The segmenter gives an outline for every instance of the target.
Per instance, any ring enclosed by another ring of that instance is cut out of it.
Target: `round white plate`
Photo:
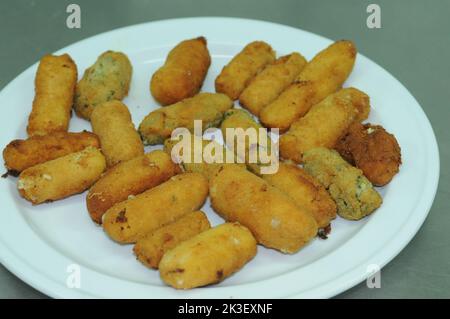
[[[332,231],[328,240],[317,239],[295,255],[285,255],[259,246],[257,256],[239,272],[219,284],[187,291],[178,291],[167,286],[160,280],[158,272],[146,268],[133,257],[131,245],[119,245],[110,240],[103,231],[90,220],[85,205],[85,193],[49,204],[34,206],[21,198],[16,189],[16,178],[0,179],[0,220],[0,261],[14,274],[37,289],[53,297],[182,298],[266,298],[293,297],[331,297],[355,285],[367,277],[374,264],[383,267],[404,248],[421,226],[430,208],[435,195],[439,176],[439,160],[437,144],[430,124],[416,100],[392,75],[359,53],[354,70],[344,86],[354,86],[368,93],[371,98],[372,108],[369,121],[383,126],[397,137],[402,150],[403,164],[399,173],[388,186],[379,189],[385,202],[373,215],[357,223],[339,218],[332,223]],[[159,106],[149,94],[149,80],[154,71],[162,64],[169,50],[180,41],[202,35],[207,37],[212,63],[202,91],[214,92],[214,79],[226,63],[250,41],[263,40],[271,44],[280,56],[297,50],[309,59],[332,42],[328,39],[294,28],[266,22],[225,18],[188,18],[147,23],[115,30],[84,40],[60,50],[56,54],[69,53],[76,62],[80,76],[104,50],[116,50],[126,52],[133,65],[133,75],[130,94],[124,101],[132,112],[134,122],[137,126],[145,115]],[[35,63],[3,89],[0,95],[0,148],[4,147],[13,139],[26,137],[25,129],[34,94]],[[71,121],[70,131],[90,129],[89,123],[74,116]],[[207,202],[203,208],[214,225],[222,221],[212,210]],[[76,286],[79,269],[80,288]]]

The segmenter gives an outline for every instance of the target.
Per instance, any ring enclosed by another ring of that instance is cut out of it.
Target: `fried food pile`
[[[122,101],[130,89],[133,67],[126,53],[110,51],[103,52],[77,83],[77,66],[69,55],[46,55],[40,61],[35,80],[35,95],[28,121],[28,139],[11,141],[2,152],[8,175],[17,176],[17,189],[22,197],[35,205],[65,198],[86,191],[86,208],[93,222],[101,226],[108,237],[121,245],[132,244],[137,259],[149,268],[158,270],[163,282],[177,289],[190,289],[220,282],[241,269],[255,257],[259,245],[287,254],[295,254],[317,237],[326,238],[334,218],[356,221],[374,213],[384,202],[376,187],[388,184],[400,170],[401,152],[396,138],[381,126],[362,122],[368,119],[371,107],[369,95],[356,88],[343,86],[354,66],[357,55],[356,46],[349,40],[338,41],[325,48],[309,61],[297,51],[279,57],[268,43],[257,41],[247,44],[222,70],[215,80],[215,92],[200,92],[211,63],[206,38],[198,37],[180,42],[172,48],[162,66],[150,77],[150,93],[161,106],[150,113],[135,127],[129,107]],[[280,153],[275,170],[267,174],[268,164],[262,160],[252,161],[253,152],[274,151],[278,145]],[[69,132],[71,109],[92,125],[92,132]],[[237,136],[227,136],[232,129],[257,131],[253,145],[248,138],[242,153],[237,150]],[[201,133],[215,127],[222,134],[223,143],[196,135],[194,121],[202,120]],[[202,208],[209,195],[214,211],[225,221],[213,228]],[[277,141],[263,128],[277,128],[282,133]],[[179,128],[186,128],[188,133],[174,140],[170,136]],[[144,145],[164,145],[164,149],[145,152]],[[196,160],[196,146],[207,150],[207,154]],[[179,148],[181,142],[191,147],[189,153]],[[213,162],[218,155],[224,162]]]

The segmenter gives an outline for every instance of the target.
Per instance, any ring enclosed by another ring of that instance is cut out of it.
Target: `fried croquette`
[[[20,194],[26,199],[35,204],[57,200],[76,194],[80,193],[87,189],[99,179],[106,167],[106,161],[99,149],[90,146],[79,152],[72,153],[31,167],[26,169],[20,174],[17,185]]]
[[[351,124],[356,121],[361,121],[367,118],[369,113],[370,108],[369,97],[364,93],[354,88],[345,88],[329,96],[310,110],[307,115],[293,123],[289,131],[280,137],[280,153],[283,158],[292,160],[298,163],[302,161],[302,154],[307,150],[318,147],[325,147],[332,148],[346,131]]]
[[[178,175],[172,177],[167,181],[136,196],[116,204],[106,211],[103,217],[103,228],[110,237],[117,242],[122,243],[135,243],[137,239],[161,227],[174,221],[187,213],[197,210],[203,205],[208,195],[208,181],[202,174],[194,173],[187,173]]]
[[[242,109],[231,109],[225,113],[224,118],[221,124],[221,129],[226,145],[235,152],[237,158],[241,158],[253,172],[257,173],[264,172],[263,167],[268,171],[276,170],[275,161],[278,162],[278,153],[272,155],[272,141],[267,132],[248,112]],[[230,129],[242,129],[242,131],[234,131],[234,135]]]
[[[7,145],[3,151],[3,156],[6,168],[8,169],[8,174],[16,176],[25,169],[72,153],[80,151],[90,146],[99,148],[99,141],[97,136],[90,132],[69,133],[60,131],[62,132],[55,132],[51,134],[42,136],[36,135],[24,140],[14,140]]]
[[[28,120],[27,132],[29,136],[41,135],[45,135],[56,132],[65,132],[68,130],[72,107],[74,100],[75,89],[77,80],[77,66],[68,54],[65,54],[60,56],[46,55],[40,61],[35,80],[35,97],[33,101],[32,110]]]
[[[234,150],[241,158],[245,159],[245,162],[248,162],[249,158],[249,151],[257,147],[259,139],[259,129],[263,127],[252,118],[251,114],[246,111],[241,109],[232,109],[224,113],[224,119],[221,124],[220,128],[225,142],[230,149]],[[241,145],[245,145],[245,152],[240,152],[236,149],[239,136],[232,136],[227,133],[228,129],[241,129],[245,131],[250,128],[256,133],[250,139],[250,135],[242,135],[242,137],[245,137],[245,144],[242,143]]]
[[[232,151],[215,141],[210,140],[206,140],[201,137],[191,134],[190,135],[190,140],[185,145],[182,139],[186,138],[182,136],[178,139],[167,139],[164,144],[164,151],[168,153],[174,162],[179,163],[184,172],[195,172],[200,173],[209,179],[221,166],[236,165],[245,167],[245,164],[241,163],[237,163],[236,157]],[[190,151],[189,157],[188,155],[184,161],[184,151]],[[201,158],[195,159],[195,154],[196,150],[201,156]]]
[[[233,107],[233,102],[225,94],[205,93],[200,93],[193,97],[186,99],[172,105],[160,108],[147,115],[140,124],[139,129],[144,144],[149,145],[162,144],[164,140],[171,136],[172,131],[178,128],[186,128],[193,132],[194,128],[194,120],[202,120],[203,131],[211,127],[216,127],[220,125],[225,111]]]
[[[303,56],[296,52],[292,53],[292,54],[280,57],[274,62],[268,65],[255,77],[251,81],[239,97],[239,101],[241,105],[255,115],[258,116],[261,110],[267,105],[277,98],[295,79],[303,69],[307,62]]]
[[[165,283],[177,289],[189,289],[219,282],[223,280],[240,269],[256,255],[257,251],[256,241],[251,232],[245,227],[237,223],[224,223],[201,233],[188,240],[181,243],[164,255],[159,265],[160,276]]]
[[[133,250],[138,260],[139,260],[145,265],[152,268],[157,269],[164,254],[168,251],[174,248],[179,244],[210,228],[210,224],[205,214],[201,211],[196,211],[191,213],[188,213],[172,223],[162,227],[138,239]]]
[[[113,100],[122,100],[128,93],[130,85],[132,72],[132,66],[128,58],[124,53],[111,51],[107,51],[100,55],[94,65],[86,69],[82,78],[78,83],[76,87],[76,91],[74,109],[79,116],[85,119],[89,120],[93,109],[102,103]]]
[[[254,77],[267,65],[275,61],[275,53],[269,44],[261,41],[255,41],[245,46],[243,50],[234,57],[223,69],[215,81],[215,86],[216,92],[226,94],[233,100],[237,100],[243,91]]]
[[[284,193],[261,178],[244,169],[234,166],[228,166],[221,169],[210,179],[210,191],[211,205],[216,212],[226,220],[232,222],[238,222],[249,228],[259,243],[269,248],[273,248],[285,253],[295,253],[306,244],[317,234],[318,226],[310,211],[297,205]]]
[[[329,225],[331,221],[336,217],[336,212],[337,208],[335,203],[326,190],[317,180],[295,164],[283,162],[279,164],[279,170],[274,174],[265,174],[260,176],[271,185],[277,188],[289,196],[293,200],[295,204],[308,210],[309,210],[316,221],[319,228],[323,228]]]
[[[336,42],[316,55],[304,68],[294,83],[290,86],[276,99],[264,108],[260,113],[260,120],[266,127],[279,128],[281,132],[286,131],[294,121],[303,116],[309,111],[311,107],[339,89],[352,71],[355,62],[357,50],[351,41],[343,40]]]
[[[146,154],[118,164],[107,171],[91,188],[86,198],[87,208],[92,220],[101,225],[103,214],[115,204],[141,193],[166,181],[179,172],[178,166],[172,162],[170,156],[160,150],[156,150]]]
[[[313,176],[326,188],[337,205],[337,211],[338,215],[346,219],[353,220],[358,220],[370,214],[382,204],[382,198],[374,188],[368,179],[364,176],[362,171],[352,166],[343,159],[335,150],[319,147],[307,151],[304,155],[304,169]]]
[[[382,126],[369,124],[363,124],[356,122],[350,127],[348,131],[337,143],[335,148],[341,155],[345,159],[351,164],[362,170],[364,174],[371,183],[377,186],[383,186],[390,182],[395,175],[399,172],[399,167],[401,163],[401,152],[400,147],[394,135],[387,132]]]
[[[119,101],[113,100],[99,105],[95,107],[91,115],[91,124],[94,133],[99,137],[102,151],[106,158],[108,167],[111,167],[119,163],[144,154],[144,147],[138,133],[135,128],[129,111],[126,105]]]
[[[170,51],[163,66],[156,71],[151,78],[150,89],[152,95],[157,101],[163,105],[168,105],[173,104],[182,100],[196,95],[200,90],[207,73],[209,67],[211,63],[211,58],[207,48],[207,41],[203,36],[198,38],[182,41]]]

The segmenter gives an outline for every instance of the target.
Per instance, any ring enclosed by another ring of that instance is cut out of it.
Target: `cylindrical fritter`
[[[173,104],[182,100],[196,95],[200,90],[207,73],[209,67],[211,63],[211,59],[207,47],[207,41],[203,36],[198,38],[182,41],[170,51],[164,65],[153,74],[150,85],[151,94],[157,101],[163,105]]]
[[[191,134],[189,134],[190,140],[185,143],[183,142],[184,137],[177,139],[167,139],[164,144],[164,151],[171,156],[173,161],[178,162],[185,172],[195,172],[200,173],[209,179],[221,166],[238,165],[245,168],[245,163],[237,164],[236,157],[229,149],[214,141],[206,140],[201,137]],[[200,160],[196,162],[195,153],[196,151]],[[185,151],[190,151],[186,157],[187,160],[184,160]],[[182,147],[177,147],[178,143],[182,143]],[[178,148],[174,150],[174,146]]]
[[[215,127],[219,126],[223,118],[223,113],[233,107],[233,102],[225,94],[204,93],[200,93],[195,96],[181,101],[175,104],[165,107],[156,110],[147,115],[141,123],[139,127],[139,131],[143,140],[146,145],[162,144],[166,138],[170,137],[173,130],[177,128],[186,128],[193,132],[194,126],[194,120],[201,120],[203,130],[211,127]]]
[[[290,86],[276,99],[264,108],[260,113],[260,121],[267,127],[276,127],[283,131],[287,130],[293,122],[307,113],[311,107],[339,89],[352,71],[356,57],[356,49],[354,45],[351,41],[338,41],[316,55],[304,68],[294,83]]]
[[[255,239],[247,228],[237,223],[226,223],[205,231],[188,240],[183,242],[165,254],[159,265],[160,275],[164,282],[173,287],[179,289],[189,289],[219,282],[240,269],[256,255],[257,248]]]
[[[311,212],[296,205],[288,196],[259,177],[241,168],[234,166],[222,168],[210,181],[210,190],[211,204],[216,212],[228,221],[236,221],[249,228],[259,243],[267,247],[276,249],[286,253],[295,253],[317,234],[318,228]]]
[[[108,168],[122,162],[144,154],[144,147],[138,133],[135,128],[129,111],[126,105],[119,101],[115,100],[97,106],[92,113],[91,117],[91,121],[93,132],[99,137],[102,151],[107,159]]]
[[[241,105],[255,115],[258,116],[261,110],[267,105],[277,98],[295,79],[303,69],[307,62],[303,56],[296,52],[292,53],[292,54],[281,57],[271,64],[267,65],[250,83],[244,90],[240,96],[239,101]]]
[[[249,150],[255,147],[257,147],[259,139],[259,129],[263,128],[259,123],[255,121],[252,117],[247,111],[240,109],[231,109],[225,113],[224,118],[220,126],[222,133],[223,138],[226,144],[229,148],[234,150],[238,156],[244,159],[248,163],[248,158]],[[246,130],[251,129],[255,134],[240,135],[236,136],[236,134],[227,134],[228,129],[241,129],[245,132]],[[237,149],[237,143],[241,138],[241,143],[245,141],[245,153]],[[268,143],[270,140],[268,138]]]
[[[124,53],[111,51],[107,51],[100,55],[95,63],[85,71],[83,77],[77,85],[76,90],[74,109],[79,116],[89,120],[93,109],[102,103],[113,100],[122,100],[128,93],[131,80],[132,71],[132,67],[128,58]]]
[[[90,216],[96,223],[100,223],[104,213],[115,204],[141,193],[164,182],[177,173],[179,169],[171,160],[170,156],[160,150],[156,150],[146,154],[121,163],[108,170],[93,186],[90,190],[86,198],[87,206]]]
[[[17,175],[24,170],[35,165],[49,161],[68,154],[80,151],[89,146],[99,148],[99,141],[95,134],[88,132],[73,133],[61,132],[55,132],[51,134],[40,136],[39,135],[33,136],[25,140],[14,140],[7,145],[3,151],[3,156],[7,170],[12,175]]]
[[[185,214],[199,209],[204,203],[208,194],[208,181],[202,174],[194,173],[184,173],[186,174],[177,175],[165,182],[134,197],[120,203],[116,204],[105,213],[103,219],[103,227],[107,234],[114,240],[120,243],[134,243],[139,238],[165,225],[174,221]]]
[[[157,269],[160,261],[166,252],[174,248],[179,244],[210,228],[210,224],[205,214],[201,211],[197,211],[190,213],[188,213],[174,222],[158,229],[137,240],[133,250],[137,258],[144,264],[149,267]]]
[[[319,228],[327,227],[336,216],[336,205],[335,203],[326,190],[316,179],[307,173],[302,168],[290,163],[280,163],[278,171],[274,174],[268,174],[260,175],[263,179],[289,196],[295,204],[310,211],[317,223]]]
[[[363,174],[361,170],[354,167],[347,163],[336,151],[321,147],[309,150],[304,155],[304,167],[307,172],[313,176],[326,188],[337,205],[337,212],[341,217],[351,220],[358,220],[370,214],[381,205],[382,201],[381,197]]]
[[[226,112],[223,120],[221,124],[221,129],[224,140],[229,149],[233,150],[238,158],[243,159],[249,168],[254,172],[258,173],[263,172],[262,167],[265,167],[267,171],[271,165],[271,171],[275,170],[278,163],[278,154],[273,146],[272,141],[267,132],[247,111],[240,109],[233,109]],[[236,129],[240,129],[244,130],[239,132]],[[229,129],[235,129],[233,135],[233,130]]]
[[[105,159],[100,150],[94,147],[89,147],[79,152],[74,153],[28,168],[21,173],[18,180],[18,189],[21,195],[26,199],[35,204],[61,199],[84,191],[97,181],[105,169],[106,165]]]
[[[47,55],[41,59],[37,72],[35,80],[35,97],[33,101],[32,111],[29,117],[28,122],[27,131],[29,136],[40,135],[44,135],[55,132],[68,130],[72,106],[74,102],[74,96],[77,79],[77,68],[74,62],[68,54],[59,56]]]
[[[215,86],[216,92],[226,94],[233,100],[237,100],[244,89],[245,89],[255,75],[259,73],[267,64],[272,63],[275,59],[275,53],[269,44],[261,41],[256,41],[249,44],[224,67],[215,81]]]
[[[280,153],[283,158],[292,160],[296,162],[301,162],[303,153],[308,150],[317,147],[325,147],[332,148],[349,127],[355,121],[361,121],[367,118],[369,113],[370,108],[369,97],[364,93],[354,88],[345,88],[331,95],[315,106],[302,118],[293,123],[289,131],[280,137]]]

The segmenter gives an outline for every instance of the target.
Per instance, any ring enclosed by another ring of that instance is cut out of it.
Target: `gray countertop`
[[[450,1],[446,0],[341,0],[302,1],[288,0],[275,1],[271,0],[175,0],[86,1],[82,0],[50,0],[42,1],[32,0],[8,1],[0,1],[0,38],[2,42],[0,53],[0,89],[30,65],[38,61],[43,54],[55,51],[74,42],[111,29],[144,22],[179,17],[204,16],[229,16],[265,20],[297,27],[333,39],[347,38],[356,42],[359,51],[388,70],[409,89],[422,106],[434,129],[440,149],[441,173],[437,195],[429,215],[423,226],[407,247],[390,263],[382,271],[382,285],[380,289],[368,289],[364,282],[337,297],[342,298],[450,298],[450,219],[450,136],[448,129],[450,111],[450,32]],[[35,290],[0,266],[0,298],[47,298],[43,294]],[[81,29],[67,29],[66,24],[66,6],[71,3],[80,4],[82,17]],[[366,8],[371,2],[381,6],[382,29],[369,29],[366,25]]]

